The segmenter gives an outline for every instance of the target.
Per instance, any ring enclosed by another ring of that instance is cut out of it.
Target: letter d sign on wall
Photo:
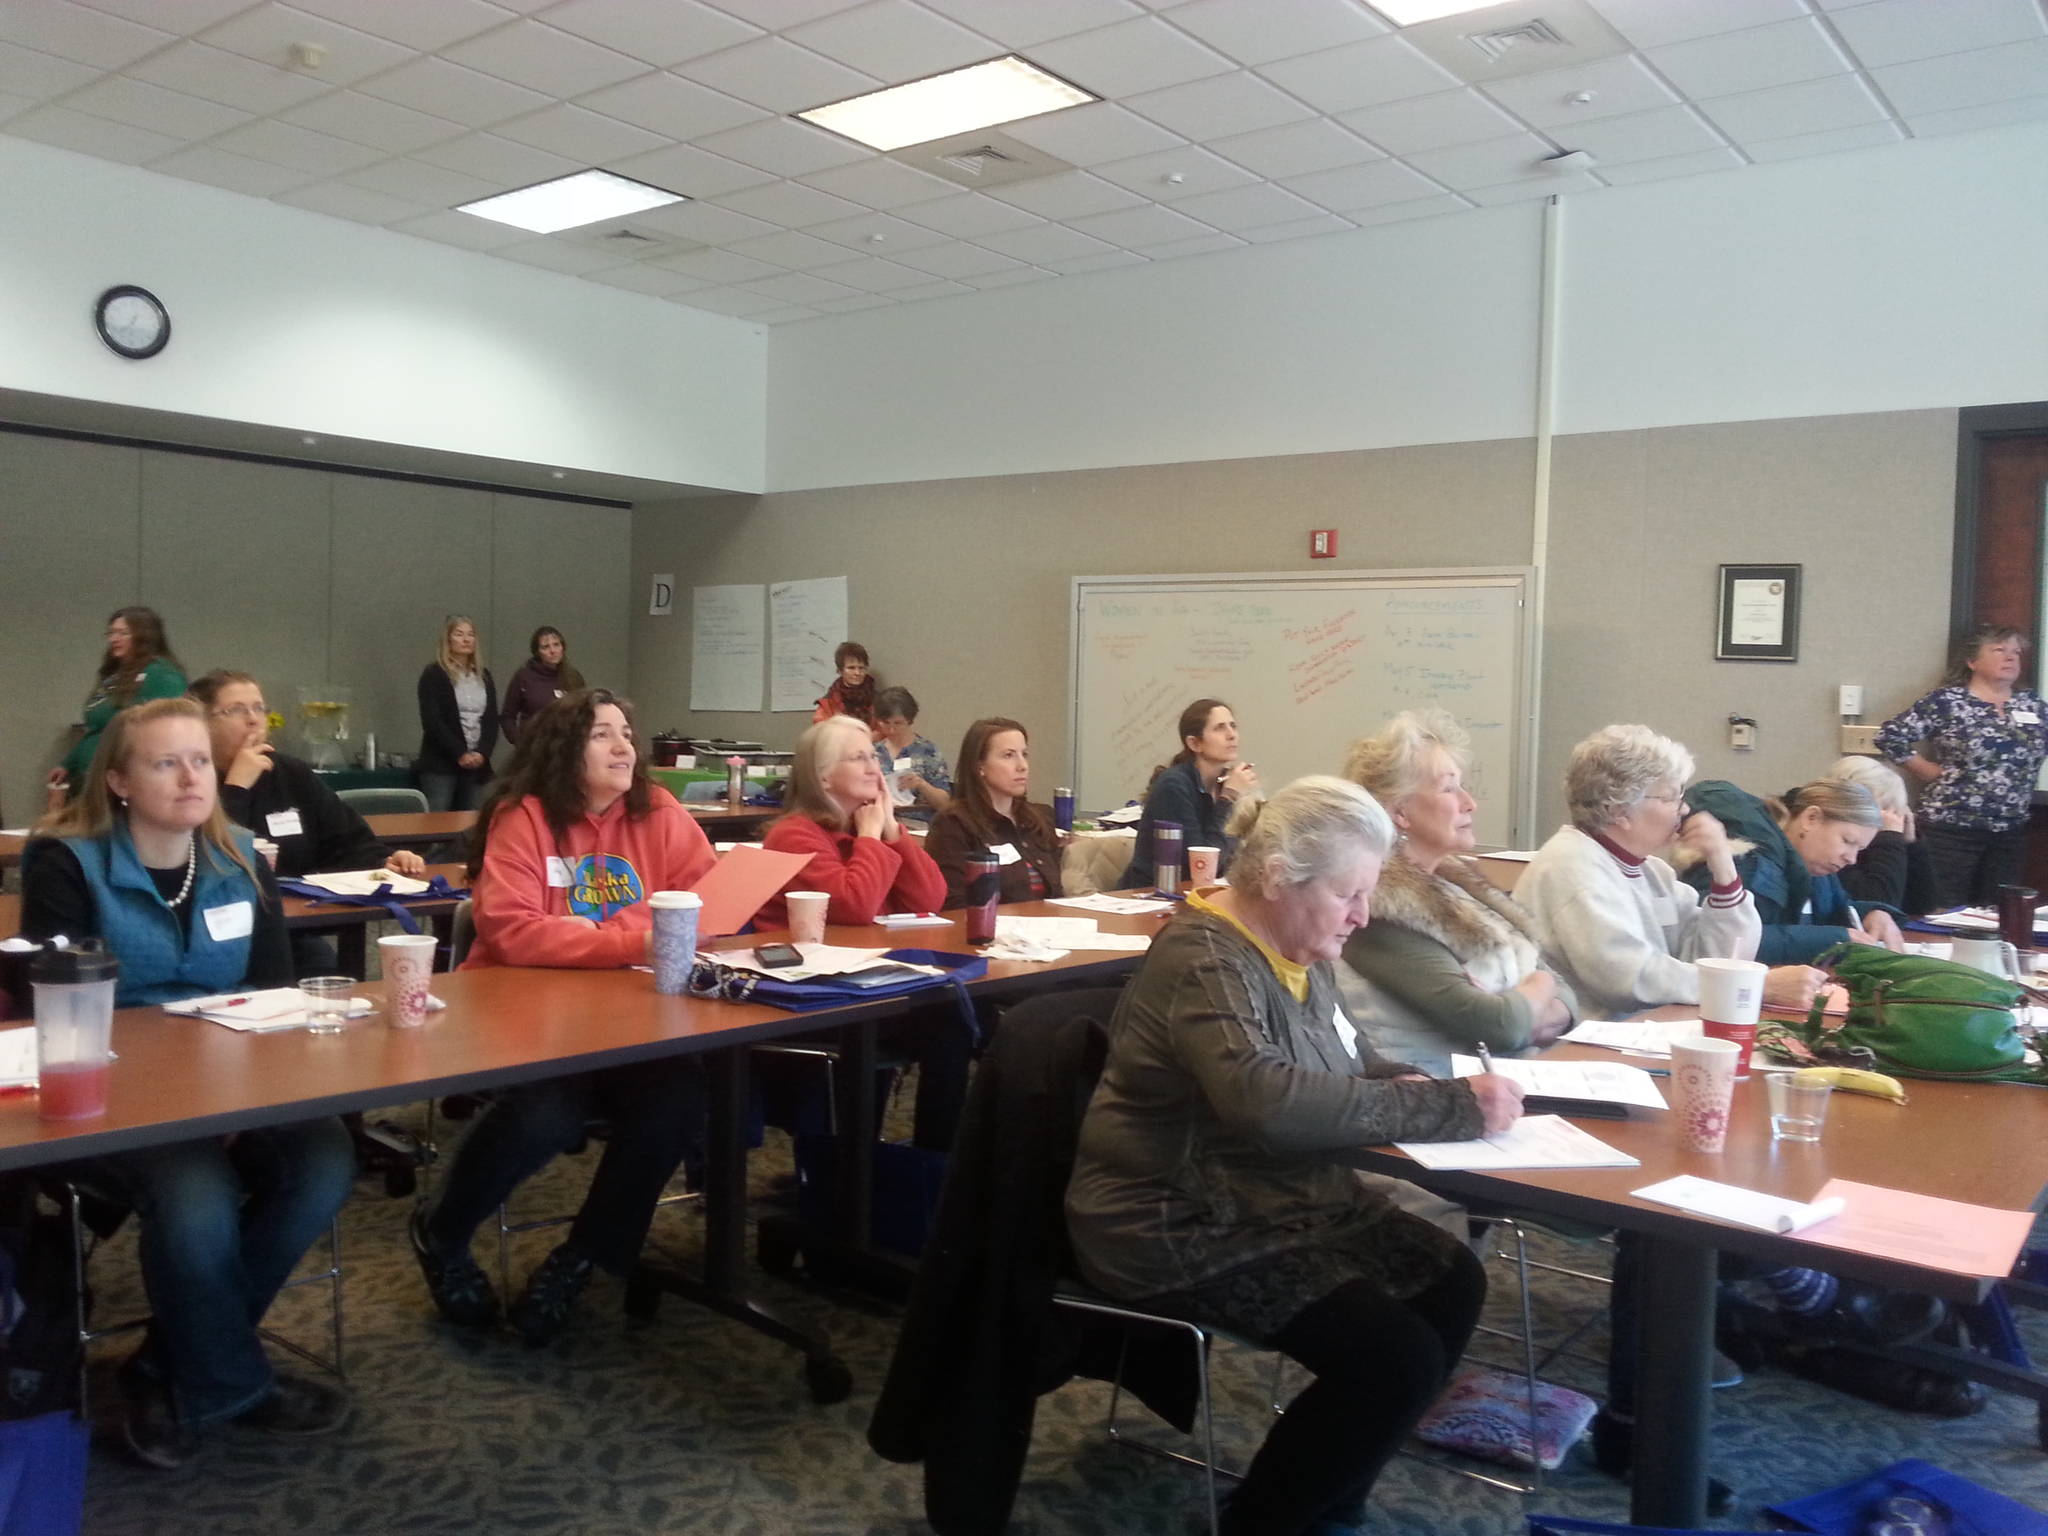
[[[674,574],[669,573],[653,575],[649,611],[650,616],[669,616],[673,614]]]

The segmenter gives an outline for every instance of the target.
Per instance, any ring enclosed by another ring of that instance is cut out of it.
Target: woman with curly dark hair
[[[645,898],[656,890],[690,890],[716,860],[701,829],[668,791],[650,782],[635,744],[628,703],[608,690],[590,688],[554,700],[528,723],[509,769],[479,811],[470,850],[476,936],[462,969],[497,966],[615,968],[650,962],[652,918]],[[594,1266],[624,1277],[636,1263],[656,1203],[695,1136],[702,1112],[701,1078],[693,1059],[670,1057],[502,1089],[461,1146],[435,1203],[414,1213],[411,1240],[436,1306],[452,1323],[489,1328],[499,1317],[499,1299],[469,1249],[476,1228],[518,1185],[578,1140],[593,1117],[609,1123],[610,1139],[568,1237],[536,1268],[510,1312],[510,1322],[531,1346],[546,1344],[561,1332]]]
[[[186,680],[179,660],[168,645],[161,617],[151,607],[131,606],[116,610],[107,621],[105,650],[96,675],[95,686],[82,707],[83,733],[48,779],[51,791],[82,786],[105,728],[116,714],[134,705],[156,699],[177,697],[185,692]]]

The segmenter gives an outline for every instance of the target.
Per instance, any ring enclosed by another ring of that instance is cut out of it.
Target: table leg
[[[837,1143],[835,1159],[835,1237],[852,1252],[866,1251],[872,1229],[874,1147],[878,1136],[875,1102],[877,1066],[876,1026],[872,1018],[848,1026],[842,1031],[843,1051],[834,1079]]]
[[[1651,1527],[1696,1527],[1704,1521],[1711,1405],[1710,1384],[1717,1288],[1717,1258],[1712,1248],[1672,1238],[1643,1238],[1642,1316],[1630,1519]]]

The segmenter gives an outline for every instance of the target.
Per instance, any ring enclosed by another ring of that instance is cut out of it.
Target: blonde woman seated
[[[1622,1018],[1665,1005],[1697,1004],[1699,997],[1694,961],[1704,957],[1753,959],[1762,932],[1755,904],[1736,871],[1733,851],[1720,821],[1704,813],[1687,817],[1685,787],[1695,764],[1684,746],[1641,725],[1610,725],[1576,745],[1567,764],[1565,789],[1572,820],[1543,845],[1516,886],[1517,899],[1536,921],[1542,948],[1589,1018]],[[1810,1004],[1822,974],[1802,964],[1773,968],[1764,988],[1767,1004],[1804,1010]],[[1678,852],[1700,863],[1709,875],[1704,896],[1682,882],[1662,856],[1675,845]]]
[[[1469,762],[1469,738],[1453,718],[1437,709],[1399,713],[1378,733],[1353,744],[1344,775],[1366,788],[1387,810],[1400,837],[1375,892],[1373,922],[1351,934],[1337,978],[1347,1011],[1378,1053],[1443,1078],[1450,1075],[1452,1052],[1472,1054],[1481,1044],[1498,1055],[1546,1047],[1576,1021],[1573,992],[1542,967],[1534,920],[1463,856],[1473,851],[1475,802],[1462,781]]]

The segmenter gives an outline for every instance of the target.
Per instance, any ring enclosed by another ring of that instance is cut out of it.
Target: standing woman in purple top
[[[566,660],[566,643],[560,630],[544,624],[535,630],[529,641],[530,658],[514,675],[508,687],[500,719],[505,741],[516,745],[525,723],[556,699],[586,686],[582,674]]]

